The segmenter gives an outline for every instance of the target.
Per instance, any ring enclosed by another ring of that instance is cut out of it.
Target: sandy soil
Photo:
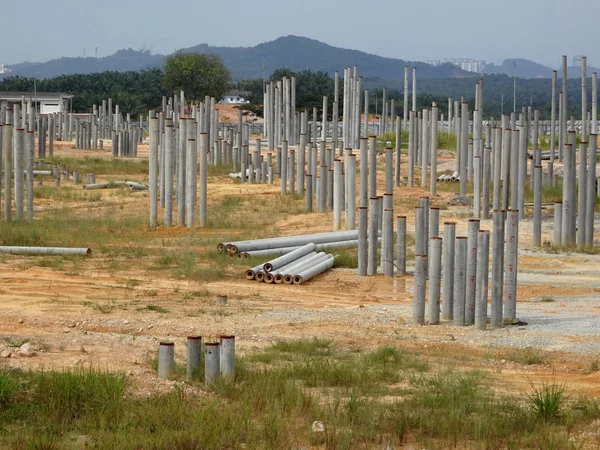
[[[246,281],[239,273],[218,282],[204,283],[174,278],[168,273],[150,271],[146,266],[131,263],[117,271],[107,268],[107,258],[98,252],[82,262],[75,272],[27,264],[28,258],[13,256],[4,257],[0,263],[0,351],[12,352],[12,356],[1,361],[14,367],[31,368],[69,368],[88,364],[126,372],[138,387],[148,393],[161,386],[148,362],[162,339],[176,342],[176,356],[183,360],[186,335],[201,335],[210,339],[226,333],[236,335],[239,352],[251,352],[276,340],[318,337],[333,339],[338,345],[368,347],[391,345],[417,351],[429,357],[435,364],[488,368],[498,381],[498,389],[526,389],[531,381],[554,378],[566,381],[569,390],[583,395],[600,394],[600,372],[590,371],[590,364],[600,356],[600,256],[583,254],[550,254],[531,248],[531,220],[521,224],[522,249],[519,260],[518,317],[527,324],[483,332],[443,324],[438,326],[415,326],[411,324],[413,276],[386,279],[381,276],[359,278],[352,269],[335,269],[302,286],[269,285]],[[278,199],[279,188],[275,186],[235,184],[226,177],[211,179],[209,187],[211,204],[226,195],[253,195]],[[332,214],[314,214],[274,219],[280,235],[331,230]],[[442,207],[441,220],[459,221],[457,236],[467,231],[465,208],[446,206],[454,193],[445,188],[431,202]],[[401,187],[395,190],[395,212],[409,216],[409,232],[413,229],[412,210],[419,197],[428,194],[420,188]],[[139,192],[126,197],[114,197],[110,191],[102,191],[98,209],[111,203],[142,213],[147,210],[147,192]],[[160,239],[186,239],[188,229],[159,227],[157,231],[144,230],[150,243]],[[524,365],[511,355],[519,348],[544,351],[544,363]],[[35,357],[19,357],[18,350],[7,346],[6,339],[30,339],[37,352]],[[78,151],[60,143],[55,151],[60,156],[92,155],[108,159],[110,151]],[[60,206],[51,200],[36,200],[36,210],[41,211]],[[166,308],[170,312],[162,314],[141,309],[150,303]],[[215,297],[219,292],[229,295],[228,305],[216,305]],[[544,240],[551,240],[552,229],[550,222],[544,226]],[[482,220],[481,229],[491,229],[491,220]],[[94,305],[103,305],[105,311],[98,310]],[[213,231],[194,231],[209,234]]]

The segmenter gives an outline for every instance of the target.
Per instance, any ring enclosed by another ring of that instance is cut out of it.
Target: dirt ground
[[[412,326],[413,275],[386,280],[383,276],[359,278],[354,269],[334,269],[301,286],[269,285],[245,280],[241,274],[228,274],[224,280],[208,282],[175,278],[168,272],[156,272],[133,260],[116,270],[107,268],[107,256],[95,248],[92,256],[79,262],[76,271],[30,264],[28,258],[7,255],[0,263],[0,351],[5,357],[0,362],[20,368],[71,368],[85,364],[127,372],[134,386],[147,393],[172,386],[169,382],[158,382],[149,362],[161,340],[175,341],[177,359],[184,360],[186,335],[203,335],[207,340],[223,334],[234,334],[240,353],[257,350],[276,340],[319,337],[332,339],[336,345],[354,347],[397,346],[429,356],[434,364],[463,368],[478,367],[490,370],[500,390],[528,389],[531,381],[548,380],[566,381],[568,390],[583,395],[600,395],[600,371],[596,370],[600,355],[600,256],[579,253],[553,254],[531,248],[531,220],[521,223],[518,296],[518,317],[524,324],[486,332],[475,331],[472,327],[458,328],[450,325]],[[209,179],[210,205],[228,195],[253,196],[278,202],[279,186],[237,184],[224,175]],[[285,235],[332,230],[332,213],[273,216],[278,235]],[[121,211],[148,213],[148,192],[115,197],[110,191],[98,191],[103,198],[93,206],[101,210],[117,204]],[[447,205],[459,186],[443,186],[431,203],[441,207],[441,221],[458,221],[457,236],[466,232],[466,209]],[[158,231],[142,230],[151,246],[164,239],[184,245],[190,233],[209,237],[215,230],[158,227]],[[409,234],[413,229],[412,211],[420,196],[429,194],[420,188],[395,188],[395,214],[407,214]],[[92,156],[110,159],[110,151],[73,150],[70,144],[57,144],[56,156]],[[30,339],[37,356],[23,358],[9,342]],[[48,199],[35,199],[37,215],[65,205]],[[551,241],[552,224],[544,222],[543,241]],[[228,305],[216,305],[216,294],[228,294]],[[150,303],[166,309],[165,314],[143,308]],[[481,229],[491,229],[491,220],[482,220]],[[116,177],[98,173],[97,182]],[[139,149],[142,159],[147,153],[147,147]],[[540,356],[527,361],[528,353]]]

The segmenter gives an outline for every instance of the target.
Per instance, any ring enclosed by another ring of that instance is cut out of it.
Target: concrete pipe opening
[[[292,284],[293,282],[293,276],[288,274],[284,276],[283,282],[287,284]]]
[[[264,280],[264,275],[266,275],[262,272],[258,272],[255,277],[256,281],[261,282]]]
[[[270,284],[274,283],[275,279],[275,278],[271,273],[267,273],[264,278],[264,282]]]
[[[284,281],[284,275],[280,274],[276,274],[274,278],[274,282],[277,284],[282,284]]]
[[[302,284],[303,280],[303,278],[299,275],[297,275],[293,277],[293,284],[299,285]]]
[[[255,279],[255,274],[253,270],[250,269],[246,271],[245,276],[246,274],[246,279],[251,280]]]

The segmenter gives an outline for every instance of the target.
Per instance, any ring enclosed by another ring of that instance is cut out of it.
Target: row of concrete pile
[[[204,349],[204,380],[207,386],[220,378],[231,380],[235,380],[235,336],[225,335],[220,337],[219,342],[203,342],[202,336],[191,336],[187,337],[186,349],[187,353],[187,381],[193,381],[199,379],[202,374],[202,354]],[[175,360],[175,347],[173,342],[161,342],[159,345],[158,360],[158,379],[170,379],[174,376]]]

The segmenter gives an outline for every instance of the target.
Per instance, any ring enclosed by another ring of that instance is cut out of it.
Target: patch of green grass
[[[598,372],[600,369],[600,361],[596,359],[596,360],[591,361],[589,365],[589,372],[592,373]]]
[[[4,405],[10,402],[20,389],[21,384],[18,378],[15,374],[13,370],[4,367],[0,367],[0,406]]]
[[[88,191],[73,187],[66,187],[56,188],[52,186],[39,186],[34,188],[34,199],[49,199],[57,201],[70,202],[98,202],[102,200],[102,193],[95,191]]]
[[[208,168],[208,176],[210,177],[214,177],[225,176],[232,172],[233,172],[233,165],[220,164],[218,165],[209,165]]]
[[[395,149],[396,141],[396,131],[391,131],[377,137],[377,146],[378,152],[383,152],[386,147],[391,147]],[[401,143],[401,149],[408,149],[408,137],[409,135],[407,130],[402,130],[401,133],[402,142]]]
[[[149,304],[144,307],[138,308],[137,307],[137,311],[153,311],[159,313],[167,313],[170,311],[165,308],[157,305],[151,304]]]
[[[63,157],[45,158],[45,162],[49,162],[56,164],[66,165],[70,171],[77,171],[84,175],[89,172],[100,174],[123,175],[135,175],[148,176],[148,159],[114,158],[102,158],[87,156],[82,157]]]
[[[438,132],[438,150],[451,150],[456,151],[457,147],[457,138],[456,134],[452,133],[449,134],[445,132]]]
[[[186,245],[177,250],[165,251],[155,261],[152,270],[169,270],[174,278],[181,279],[194,279],[200,283],[204,283],[223,279],[226,275],[230,267],[242,268],[247,268],[247,261],[236,258],[231,258],[224,254],[220,253],[215,250],[209,250],[202,254],[190,245]],[[208,245],[203,245],[204,248],[211,248],[212,244]]]
[[[236,380],[218,380],[210,386],[211,395],[197,395],[196,390],[203,389],[202,376],[184,388],[179,383],[162,386],[169,391],[149,395],[125,395],[125,376],[83,368],[72,372],[12,372],[6,401],[0,409],[0,446],[10,448],[72,448],[76,447],[134,449],[144,448],[163,449],[285,448],[311,447],[343,449],[358,448],[401,448],[410,443],[422,448],[568,448],[569,430],[585,428],[600,417],[598,402],[583,398],[571,406],[561,392],[557,406],[556,396],[562,387],[535,388],[532,401],[495,393],[484,371],[431,371],[421,358],[394,347],[377,348],[369,351],[335,348],[330,340],[316,339],[275,343],[260,353],[236,357]],[[175,382],[185,378],[185,365],[176,360]],[[312,433],[311,426],[315,420],[323,421],[325,433]],[[157,358],[155,354],[147,363],[156,370]],[[273,355],[267,362],[260,355]],[[545,406],[538,408],[538,396]]]
[[[562,181],[558,181],[555,185],[542,187],[542,203],[549,203],[553,204],[556,202],[562,201],[563,189],[562,185]],[[528,181],[525,185],[525,190],[524,194],[526,203],[534,203],[534,193],[530,186]]]
[[[13,222],[0,227],[0,242],[4,245],[27,246],[80,247],[91,247],[94,252],[104,252],[116,255],[124,254],[132,257],[139,256],[139,248],[145,237],[140,227],[147,225],[145,218],[127,215],[118,217],[110,210],[106,210],[101,214],[79,214],[77,210],[68,208],[63,208],[55,210],[46,211],[42,217],[30,222]]]
[[[101,303],[95,302],[84,301],[82,306],[90,307],[95,310],[103,314],[108,314],[112,312],[116,307],[115,302],[113,301],[105,303]]]
[[[125,375],[113,374],[91,368],[82,368],[71,371],[47,371],[34,372],[30,374],[30,382],[36,387],[30,393],[32,403],[37,404],[41,410],[51,418],[62,420],[72,420],[88,414],[107,414],[115,411],[122,399],[125,387]]]
[[[185,299],[197,299],[195,298],[207,299],[211,297],[211,292],[204,288],[199,290],[193,291],[187,291],[183,292],[182,297]]]
[[[553,297],[547,296],[543,296],[537,301],[545,303],[551,303],[556,301]]]
[[[332,346],[333,340],[314,338],[310,340],[278,341],[271,346],[269,350],[272,351],[282,353],[290,353],[302,356],[319,356],[330,355],[333,350]]]
[[[563,245],[559,246],[552,244],[546,244],[542,247],[545,252],[553,254],[569,254],[575,252],[579,252],[587,254],[594,255],[600,254],[600,247],[596,246],[565,246]]]
[[[524,365],[544,365],[548,364],[549,358],[543,351],[531,348],[527,348],[525,349],[513,349],[500,352],[497,358],[504,359]]]
[[[334,261],[334,267],[354,268],[358,268],[358,251],[355,249],[344,249],[340,250],[333,250],[331,251],[336,257]]]
[[[31,343],[31,340],[27,338],[22,339],[14,338],[7,336],[3,339],[8,347],[18,348],[27,343]]]
[[[539,388],[532,383],[531,384],[532,391],[527,397],[530,403],[530,406],[534,414],[539,418],[548,421],[555,419],[559,414],[563,406],[564,398],[565,385],[550,384],[544,380]]]

